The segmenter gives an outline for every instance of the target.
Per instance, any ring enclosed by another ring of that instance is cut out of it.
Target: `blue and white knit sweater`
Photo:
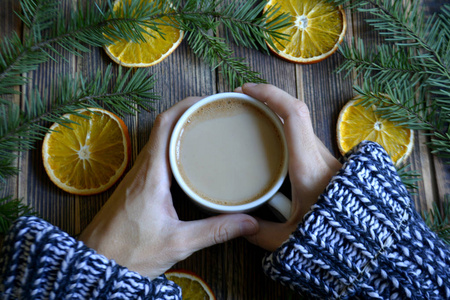
[[[450,299],[450,249],[425,224],[414,208],[409,194],[398,176],[390,158],[382,147],[372,142],[363,142],[347,155],[343,167],[332,179],[325,191],[297,229],[283,245],[273,253],[266,256],[263,262],[265,272],[271,277],[312,298],[327,299]]]
[[[151,281],[147,278],[116,264],[114,260],[110,260],[91,249],[54,226],[36,217],[19,218],[5,240],[0,260],[0,299],[143,299],[181,299],[181,289],[163,275]]]
[[[408,193],[400,180],[390,159],[381,147],[371,142],[364,142],[346,157],[346,162],[297,229],[279,249],[264,258],[263,265],[266,274],[300,292],[319,299],[355,298],[366,299],[450,299],[450,249],[428,229],[415,211]],[[97,299],[181,299],[181,292],[177,286],[162,275],[152,281],[119,265],[85,246],[57,228],[35,217],[21,218],[15,223],[5,241],[0,260],[0,299],[60,299],[64,298]]]

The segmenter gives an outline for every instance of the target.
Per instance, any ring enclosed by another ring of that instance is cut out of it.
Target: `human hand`
[[[235,91],[244,93],[267,104],[272,110],[280,116],[283,121],[289,155],[289,173],[292,189],[292,196],[291,217],[284,223],[277,223],[259,220],[260,229],[258,233],[245,237],[251,242],[267,250],[274,251],[283,243],[296,228],[299,223],[324,190],[332,177],[341,167],[340,163],[327,149],[314,133],[308,108],[304,102],[298,100],[282,90],[272,85],[247,83]]]
[[[202,220],[185,222],[180,221],[173,206],[170,188],[172,177],[168,159],[168,145],[170,135],[176,122],[185,110],[201,98],[190,97],[180,102],[156,118],[149,140],[139,155],[133,167],[125,177],[94,219],[82,233],[79,239],[99,253],[130,269],[150,278],[154,278],[162,274],[176,263],[186,258],[196,251],[215,244],[221,243],[236,237],[253,234],[258,230],[258,224],[255,219],[245,214],[221,215]]]

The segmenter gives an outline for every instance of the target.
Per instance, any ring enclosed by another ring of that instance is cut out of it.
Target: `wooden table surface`
[[[311,65],[295,65],[257,51],[234,46],[236,56],[245,57],[253,69],[261,73],[263,78],[307,103],[310,109],[315,132],[330,150],[338,156],[335,130],[339,111],[354,94],[352,87],[353,77],[344,79],[343,74],[337,74],[333,71],[344,60],[337,52],[325,61]],[[301,298],[288,288],[272,281],[263,274],[261,264],[264,251],[239,238],[235,240],[200,251],[174,267],[194,271],[205,279],[219,299],[296,299]],[[33,206],[40,216],[72,235],[77,235],[84,229],[112,193],[114,187],[100,195],[84,197],[71,195],[57,188],[49,179],[45,172],[41,159],[41,142],[37,142],[34,150],[22,154],[16,162],[21,171],[19,176],[10,179],[3,187],[2,195],[15,195],[24,202]],[[161,95],[161,100],[154,104],[154,113],[144,112],[136,116],[127,115],[124,119],[129,129],[132,142],[132,157],[133,161],[147,140],[157,115],[187,96],[203,96],[231,90],[217,71],[212,71],[210,67],[194,55],[187,43],[183,42],[172,55],[158,65],[148,68],[148,74],[156,74],[157,82],[154,92]],[[414,197],[418,211],[429,209],[432,202],[441,202],[445,194],[450,192],[450,169],[430,153],[425,145],[426,137],[416,132],[415,148],[409,160],[413,169],[421,173],[423,178],[419,185],[419,190]],[[105,69],[107,65],[113,63],[101,48],[92,47],[92,52],[79,58],[66,53],[67,62],[60,58],[41,65],[37,71],[24,74],[30,78],[30,83],[21,89],[26,93],[34,86],[42,91],[61,75],[79,72],[88,77],[98,69]],[[25,29],[13,12],[20,8],[17,0],[0,0],[0,34],[3,38],[15,30],[21,37]],[[176,209],[181,220],[195,220],[208,216],[191,203],[175,183],[172,189]],[[376,43],[379,39],[364,22],[361,14],[347,12],[348,29],[346,37],[363,37],[367,43]],[[436,11],[445,1],[426,1],[424,8],[428,13]],[[264,207],[253,213],[258,216],[272,219],[276,218]],[[20,95],[8,98],[23,106],[23,99]],[[290,187],[287,181],[281,189],[289,195]]]

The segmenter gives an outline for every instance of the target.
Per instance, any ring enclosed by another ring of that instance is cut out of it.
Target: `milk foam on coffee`
[[[222,99],[205,105],[192,115],[185,123],[177,142],[177,152],[176,157],[181,175],[186,183],[193,191],[206,200],[223,205],[237,205],[247,203],[257,199],[269,190],[275,183],[281,175],[284,158],[284,145],[279,132],[274,123],[257,107],[240,99]]]

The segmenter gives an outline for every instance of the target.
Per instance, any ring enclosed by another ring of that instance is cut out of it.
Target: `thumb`
[[[259,230],[254,234],[246,236],[246,239],[250,242],[264,249],[272,252],[279,248],[283,242],[284,242],[288,239],[290,234],[295,230],[295,226],[289,224],[289,222],[283,223],[276,223],[258,219],[259,226]]]
[[[216,216],[201,220],[187,222],[184,228],[184,237],[185,243],[193,252],[217,244],[222,243],[237,237],[256,234],[259,228],[258,222],[251,216],[244,214],[225,214]]]

